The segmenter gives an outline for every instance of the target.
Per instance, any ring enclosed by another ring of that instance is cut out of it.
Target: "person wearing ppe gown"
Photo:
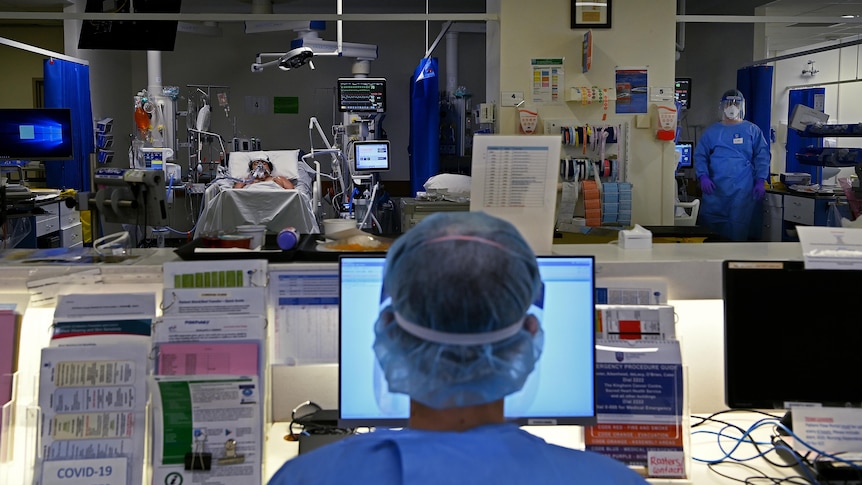
[[[287,461],[268,483],[272,484],[438,484],[451,483],[488,484],[534,484],[646,485],[646,480],[623,464],[604,455],[552,445],[505,420],[503,407],[504,397],[521,389],[540,356],[544,335],[538,317],[526,313],[542,287],[535,254],[512,224],[481,212],[439,212],[429,216],[395,241],[387,253],[383,285],[391,299],[385,299],[373,330],[375,334],[374,351],[391,391],[410,396],[410,415],[408,428],[355,434]]]
[[[745,100],[741,93],[736,89],[725,92],[722,96],[720,106],[722,119],[705,130],[695,149],[694,156],[695,173],[700,183],[702,194],[698,224],[716,232],[725,239],[736,241],[747,240],[753,215],[757,206],[756,202],[762,199],[765,193],[764,183],[770,171],[770,150],[761,130],[757,125],[743,119],[745,114]]]

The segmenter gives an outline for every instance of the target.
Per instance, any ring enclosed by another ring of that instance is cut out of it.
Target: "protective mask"
[[[724,109],[724,113],[727,118],[731,120],[735,120],[739,118],[740,111],[739,107],[731,105],[732,106],[729,106]]]

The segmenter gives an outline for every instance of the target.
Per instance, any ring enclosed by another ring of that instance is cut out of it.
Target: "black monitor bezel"
[[[730,409],[788,409],[792,403],[814,403],[820,405],[857,407],[862,405],[862,389],[848,381],[849,367],[841,365],[852,361],[862,336],[862,326],[858,325],[854,302],[858,297],[855,287],[859,272],[851,270],[806,269],[803,260],[724,260],[722,266],[722,284],[724,312],[724,379],[725,401]]]
[[[337,108],[339,112],[364,113],[384,113],[387,107],[386,78],[338,78],[336,85],[336,94]],[[345,105],[342,101],[343,95],[342,91],[344,86],[349,84],[364,83],[368,83],[373,82],[382,87],[382,99],[380,103],[380,107],[374,108],[370,107],[364,108],[351,108]]]
[[[338,354],[339,363],[338,386],[338,426],[342,428],[369,427],[376,427],[399,428],[408,426],[410,418],[344,418],[341,414],[342,386],[342,369],[341,362],[342,348],[341,329],[344,317],[340,294],[343,266],[343,261],[347,259],[366,258],[386,258],[383,254],[352,254],[350,255],[339,255],[338,265],[339,293],[339,331]],[[598,383],[595,371],[597,364],[595,311],[589,311],[590,317],[589,330],[592,337],[590,343],[593,371],[592,386],[593,402],[591,415],[567,416],[542,416],[507,418],[508,422],[524,425],[544,426],[553,425],[578,425],[582,426],[593,425],[597,423],[597,415]],[[595,257],[591,255],[543,255],[536,258],[555,259],[577,258],[591,261],[592,279],[592,287],[590,294],[591,303],[589,307],[595,309],[596,267]]]

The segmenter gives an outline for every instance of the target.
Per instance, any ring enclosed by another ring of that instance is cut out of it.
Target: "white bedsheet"
[[[195,238],[200,237],[205,234],[230,233],[234,232],[237,226],[246,224],[265,225],[268,233],[276,233],[289,226],[295,227],[299,233],[320,233],[313,210],[310,198],[299,190],[282,188],[273,182],[260,182],[246,188],[234,189],[214,184],[208,187],[204,197],[205,205],[196,227]]]

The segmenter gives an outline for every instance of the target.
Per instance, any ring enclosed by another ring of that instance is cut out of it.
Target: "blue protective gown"
[[[706,173],[717,187],[711,195],[703,194],[699,211],[698,224],[710,229],[728,239],[736,241],[747,240],[753,214],[757,205],[753,194],[753,190],[756,179],[767,180],[770,169],[770,150],[761,130],[757,125],[747,121],[733,124],[715,123],[705,130],[696,147],[694,155],[694,162],[697,179]]]
[[[482,426],[463,432],[437,432],[408,429],[398,430],[382,430],[348,437],[287,461],[270,480],[269,485],[302,484],[326,485],[335,484],[441,484],[454,483],[477,484],[535,484],[646,485],[646,481],[623,464],[603,455],[551,445],[512,424]]]

